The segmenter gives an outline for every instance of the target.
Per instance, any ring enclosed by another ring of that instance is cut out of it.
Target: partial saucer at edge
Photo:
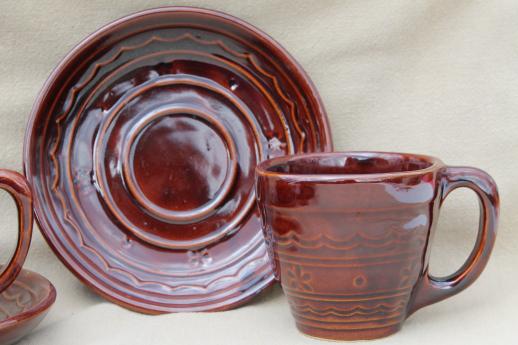
[[[265,159],[287,154],[331,150],[331,138],[324,109],[315,89],[302,69],[279,44],[251,25],[225,14],[203,9],[173,7],[149,10],[117,20],[89,36],[68,54],[51,75],[35,104],[28,126],[25,145],[25,172],[34,190],[36,216],[44,236],[56,254],[76,276],[106,298],[134,310],[150,313],[221,310],[241,305],[273,282],[273,277],[255,203],[254,167]]]
[[[0,344],[6,345],[14,343],[30,333],[44,318],[55,301],[56,297],[56,291],[53,285],[44,277],[34,272],[24,269],[23,268],[15,281],[5,290],[0,295]]]

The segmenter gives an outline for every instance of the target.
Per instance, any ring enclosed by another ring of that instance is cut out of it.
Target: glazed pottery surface
[[[73,273],[103,296],[128,308],[149,313],[222,310],[242,304],[273,282],[273,275],[260,226],[254,191],[254,168],[262,160],[288,154],[331,150],[331,140],[325,113],[315,89],[301,68],[279,44],[252,26],[228,15],[208,10],[174,7],[144,11],[109,24],[84,40],[58,66],[44,87],[36,103],[27,129],[25,151],[26,174],[35,192],[35,212],[43,234],[54,251]]]
[[[4,291],[17,277],[21,270],[29,249],[32,236],[33,217],[32,202],[32,195],[31,190],[24,177],[18,173],[0,168],[0,189],[5,190],[12,197],[16,204],[18,212],[18,238],[16,247],[10,260],[2,269],[0,275],[0,292]],[[4,247],[2,250],[6,250]]]
[[[468,286],[480,275],[488,260],[495,240],[499,201],[496,185],[486,173],[475,168],[446,166],[438,159],[419,155],[367,152],[313,154],[279,158],[264,162],[257,167],[257,194],[270,254],[274,262],[276,278],[280,280],[299,329],[306,334],[317,337],[340,340],[372,339],[389,335],[400,329],[404,320],[417,309],[456,294]],[[458,187],[466,187],[475,191],[481,203],[481,219],[477,242],[468,260],[456,273],[442,279],[428,274],[428,258],[441,204],[450,192]]]
[[[0,295],[0,344],[5,345],[13,344],[32,331],[44,318],[55,301],[56,297],[56,292],[54,287],[47,279],[36,273],[23,269],[13,283],[4,291]]]

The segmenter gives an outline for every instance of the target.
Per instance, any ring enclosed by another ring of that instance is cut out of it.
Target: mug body
[[[409,306],[414,288],[427,265],[429,244],[439,207],[438,176],[443,165],[440,160],[427,156],[391,153],[352,152],[348,153],[325,153],[283,157],[265,162],[258,167],[256,178],[257,193],[265,235],[276,275],[287,297],[298,328],[304,333],[315,337],[340,340],[372,339],[390,335],[398,330],[409,313]]]

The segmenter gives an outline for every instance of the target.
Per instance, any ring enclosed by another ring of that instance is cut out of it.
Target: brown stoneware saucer
[[[42,276],[29,270],[22,269],[15,281],[5,290],[0,295],[0,344],[6,345],[14,343],[30,333],[44,318],[55,301],[56,297],[56,291],[53,285],[46,279]]]
[[[265,159],[293,153],[328,151],[332,147],[326,116],[318,94],[301,68],[279,44],[251,25],[222,13],[202,9],[171,7],[144,11],[113,22],[88,37],[69,53],[49,78],[36,102],[27,130],[25,146],[25,167],[27,177],[34,189],[35,213],[45,238],[62,261],[84,282],[105,297],[128,308],[147,313],[222,310],[240,305],[272,283],[273,276],[261,230],[254,189],[254,167]]]

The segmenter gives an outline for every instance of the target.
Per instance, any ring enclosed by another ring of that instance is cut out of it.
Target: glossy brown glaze
[[[32,195],[31,190],[23,176],[16,172],[0,169],[0,188],[8,192],[16,203],[18,214],[18,238],[15,250],[8,264],[4,266],[3,270],[0,274],[0,292],[7,288],[13,282],[20,272],[28,252],[30,246],[32,235],[33,218],[32,201]]]
[[[62,261],[83,281],[107,298],[131,309],[149,313],[220,310],[240,305],[272,283],[273,276],[261,231],[254,190],[254,169],[258,162],[284,154],[330,150],[331,142],[326,117],[318,95],[303,71],[284,49],[263,33],[238,19],[213,11],[189,8],[160,8],[139,13],[109,24],[80,43],[55,70],[37,100],[27,131],[25,151],[26,173],[35,191],[35,212],[45,238]]]
[[[314,154],[279,158],[264,162],[257,167],[257,193],[270,255],[274,261],[276,278],[280,281],[287,296],[298,327],[303,332],[311,336],[339,340],[373,339],[389,335],[400,329],[404,320],[417,309],[456,294],[468,286],[478,277],[488,261],[495,239],[499,202],[496,184],[485,172],[474,168],[445,166],[440,160],[431,157],[405,154],[365,152]],[[467,262],[455,274],[442,278],[431,277],[428,272],[428,258],[441,204],[450,192],[460,186],[475,190],[481,202],[481,220],[477,243]]]
[[[54,287],[47,279],[36,273],[24,269],[10,286],[0,294],[0,344],[5,345],[13,344],[31,332],[44,318],[55,301],[56,297],[56,291]]]

